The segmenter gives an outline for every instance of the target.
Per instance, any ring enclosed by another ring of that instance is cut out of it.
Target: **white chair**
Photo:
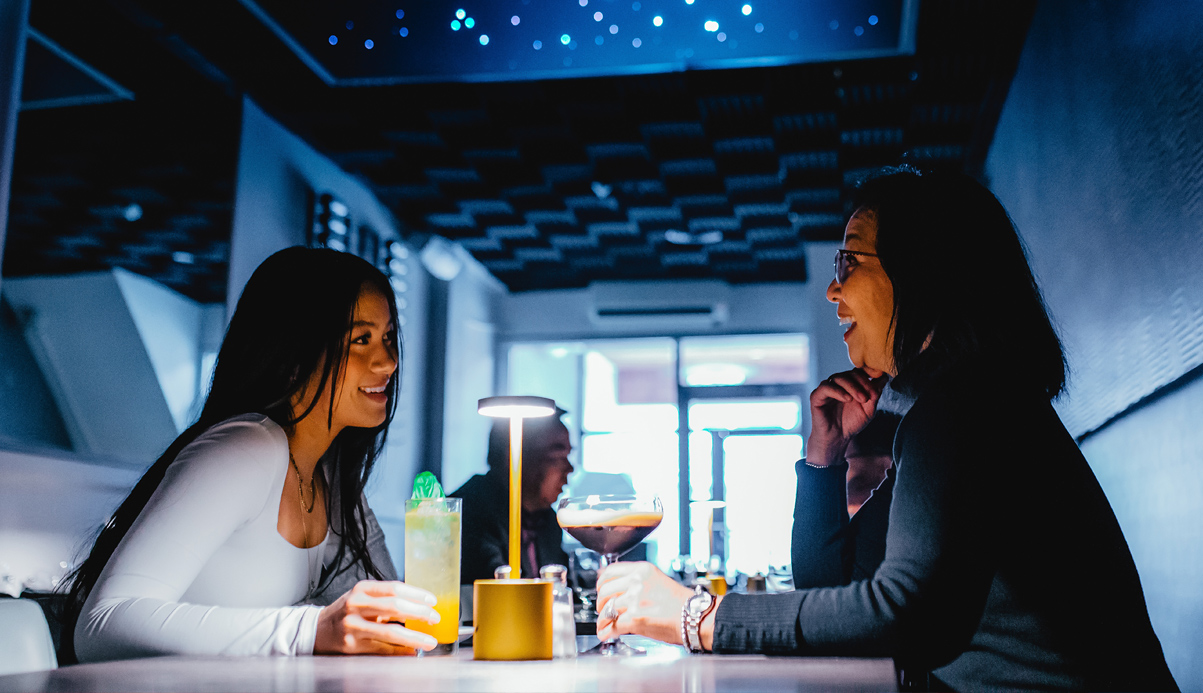
[[[49,628],[41,607],[34,601],[23,599],[0,599],[0,676],[58,668],[57,660]]]

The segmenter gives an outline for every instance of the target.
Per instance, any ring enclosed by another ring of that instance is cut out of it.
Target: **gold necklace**
[[[289,454],[290,461],[298,479],[298,492],[301,506],[307,514],[311,514],[316,500],[315,482],[312,476],[310,480],[311,500],[307,508],[306,506],[303,494],[303,479],[298,466],[291,452]]]

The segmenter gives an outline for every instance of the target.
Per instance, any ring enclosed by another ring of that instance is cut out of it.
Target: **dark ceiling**
[[[980,173],[1035,4],[928,0],[920,4],[915,55],[784,66],[538,81],[349,87],[328,87],[243,5],[233,0],[193,3],[141,0],[80,1],[32,0],[30,25],[132,94],[133,101],[22,111],[19,122],[3,275],[61,274],[120,266],[150,277],[203,302],[224,301],[242,93],[368,185],[397,218],[405,235],[438,234],[460,242],[514,291],[580,286],[599,279],[721,278],[731,282],[803,281],[806,241],[839,239],[851,185],[868,169],[903,162]]]

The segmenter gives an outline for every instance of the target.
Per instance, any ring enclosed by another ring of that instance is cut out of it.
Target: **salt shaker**
[[[577,654],[576,641],[576,625],[574,617],[572,590],[567,585],[567,569],[564,565],[552,564],[541,567],[540,578],[553,584],[552,628],[553,632],[553,658],[575,658]]]

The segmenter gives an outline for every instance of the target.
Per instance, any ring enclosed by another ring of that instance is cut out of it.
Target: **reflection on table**
[[[646,657],[615,659],[594,657],[540,662],[473,662],[470,647],[453,657],[425,659],[390,657],[207,658],[179,656],[78,665],[45,672],[0,677],[0,693],[23,691],[262,691],[669,691],[697,692],[716,691],[879,691],[895,689],[893,661],[886,659],[822,658],[771,658],[760,656],[687,655],[682,648],[632,636],[631,640],[649,651]],[[577,645],[583,649],[596,644],[596,639],[583,635]]]

